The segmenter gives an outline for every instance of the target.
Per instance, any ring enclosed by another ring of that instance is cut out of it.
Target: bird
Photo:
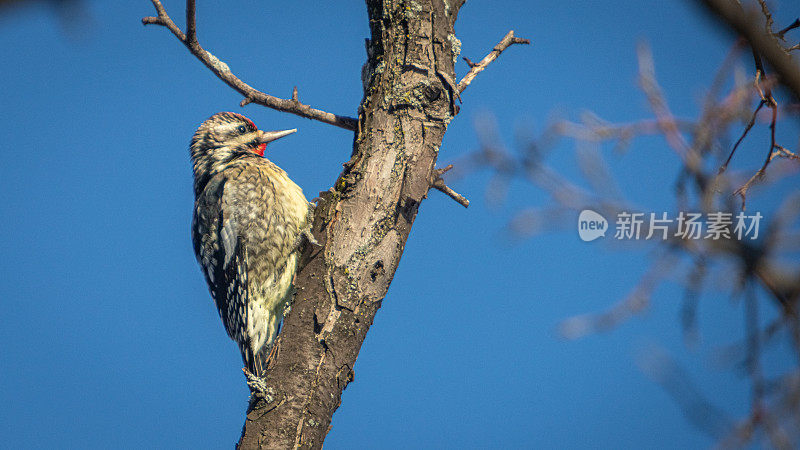
[[[309,229],[315,205],[307,200],[300,187],[289,178],[286,172],[263,156],[268,143],[294,133],[296,129],[276,131],[261,131],[248,117],[232,112],[220,112],[205,120],[194,133],[190,145],[195,197],[191,233],[194,250],[227,335],[238,344],[247,377],[263,377],[266,371],[269,353],[279,331],[281,322],[294,296],[293,279],[298,266],[301,246],[305,239],[315,243]]]

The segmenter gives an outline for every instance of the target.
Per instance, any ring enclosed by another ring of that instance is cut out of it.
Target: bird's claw
[[[320,247],[321,245],[315,238],[312,233],[310,228],[306,228],[308,229],[301,230],[296,239],[294,244],[294,248],[298,251],[302,251],[303,243],[305,241],[314,246]]]
[[[320,247],[321,245],[315,238],[313,234],[310,229],[306,230],[303,230],[301,233],[309,243],[315,246]]]
[[[252,395],[257,393],[264,395],[267,393],[268,389],[265,379],[257,376],[251,373],[246,367],[242,369],[247,380],[247,384],[250,389]]]

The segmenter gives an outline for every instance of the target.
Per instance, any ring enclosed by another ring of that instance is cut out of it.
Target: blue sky
[[[0,45],[5,69],[0,91],[4,111],[0,200],[0,290],[5,308],[0,329],[0,434],[8,447],[180,447],[230,448],[238,438],[248,394],[237,349],[224,332],[193,255],[188,235],[193,201],[187,143],[198,124],[216,111],[242,111],[262,129],[299,128],[299,133],[270,146],[267,156],[286,170],[310,198],[331,185],[351,153],[352,135],[343,130],[252,105],[240,109],[240,96],[222,84],[163,27],[142,27],[140,18],[154,13],[149,0],[121,2],[86,1],[86,14],[66,22],[46,3],[0,11]],[[705,394],[734,416],[747,413],[749,390],[741,374],[713,364],[716,349],[743,336],[741,310],[724,296],[710,296],[699,305],[702,343],[692,351],[683,346],[679,318],[681,292],[673,283],[659,289],[648,312],[607,333],[569,342],[557,336],[557,325],[569,316],[602,310],[624,296],[644,272],[648,255],[580,241],[572,230],[512,243],[504,235],[504,225],[522,208],[543,204],[545,194],[513,182],[507,203],[495,207],[484,201],[487,174],[475,174],[452,185],[474,202],[467,211],[434,190],[421,208],[396,277],[364,345],[325,448],[510,448],[704,448],[714,442],[687,422],[675,402],[637,367],[637,357],[659,345],[674,355]],[[677,116],[696,116],[703,93],[732,40],[688,2],[482,2],[472,0],[462,9],[456,29],[464,55],[478,61],[511,28],[533,46],[512,48],[472,83],[441,147],[441,166],[477,149],[475,119],[489,112],[496,117],[501,135],[511,146],[518,129],[541,130],[556,110],[573,117],[586,108],[613,122],[650,117],[643,95],[636,87],[636,44],[644,39],[652,46],[658,77]],[[245,81],[271,94],[287,98],[296,84],[302,100],[327,111],[354,116],[361,94],[360,73],[368,30],[363,2],[241,2],[198,2],[198,39]],[[676,161],[661,139],[644,139],[623,156],[609,154],[612,168],[633,201],[660,211],[671,204],[671,187],[677,172]],[[574,174],[573,147],[566,145],[550,158],[554,166]],[[735,159],[735,169],[757,168],[760,148]],[[169,13],[182,25],[183,1],[164,1]],[[776,208],[774,200],[756,195],[750,201],[764,211]]]

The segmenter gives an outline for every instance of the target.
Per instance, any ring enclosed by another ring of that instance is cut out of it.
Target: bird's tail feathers
[[[248,340],[240,345],[240,349],[246,369],[254,376],[261,378],[265,375],[272,353],[275,349],[273,348],[281,325],[280,319],[273,315],[268,321],[268,327],[266,340],[257,351],[252,348],[252,342]]]
[[[262,378],[266,373],[268,364],[270,357],[271,352],[273,345],[271,344],[269,345],[263,345],[261,349],[254,355],[253,360],[253,366],[252,373],[256,374],[257,376]]]
[[[264,345],[258,352],[254,353],[252,349],[246,344],[241,350],[243,362],[248,372],[253,375],[260,378],[263,377],[266,372],[270,352],[272,345]]]

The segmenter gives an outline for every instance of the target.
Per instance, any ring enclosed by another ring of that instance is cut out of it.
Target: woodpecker
[[[190,151],[193,168],[195,201],[191,231],[194,250],[227,333],[238,344],[246,370],[257,377],[263,377],[269,352],[279,330],[280,324],[294,295],[293,280],[298,264],[300,245],[304,236],[313,241],[308,232],[314,206],[306,200],[300,187],[291,180],[284,171],[263,156],[268,143],[293,133],[296,129],[266,132],[259,130],[251,120],[237,113],[221,112],[212,116],[200,125],[191,140]]]

